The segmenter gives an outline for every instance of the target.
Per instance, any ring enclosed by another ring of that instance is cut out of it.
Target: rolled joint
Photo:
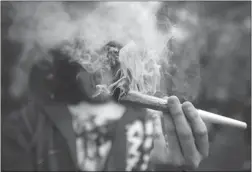
[[[128,93],[123,96],[119,98],[119,102],[124,103],[131,103],[140,107],[145,108],[161,111],[167,111],[167,100],[148,95],[140,93],[140,92],[133,91],[129,91]],[[201,117],[203,121],[227,126],[234,127],[242,129],[246,129],[247,128],[247,124],[244,122],[233,119],[220,115],[202,110],[198,109],[199,116]]]

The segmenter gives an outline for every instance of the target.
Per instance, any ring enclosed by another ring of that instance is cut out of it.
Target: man
[[[163,113],[162,121],[155,120],[146,110],[131,104],[120,104],[117,100],[121,90],[116,89],[113,96],[98,96],[94,97],[96,85],[100,83],[100,78],[99,73],[91,73],[82,68],[77,62],[71,62],[68,56],[57,49],[47,52],[52,57],[53,61],[45,61],[35,64],[31,72],[30,81],[30,85],[33,95],[33,99],[23,109],[8,116],[3,123],[2,135],[2,164],[3,170],[16,170],[39,171],[43,170],[56,171],[116,171],[144,171],[150,168],[150,164],[161,163],[170,164],[177,167],[196,168],[203,158],[207,157],[209,147],[207,129],[204,123],[191,103],[187,102],[181,104],[179,100],[176,96],[172,96],[167,99],[167,111]],[[111,55],[117,54],[122,46],[114,42],[110,42],[104,47],[107,47],[107,57],[111,61]],[[118,89],[128,89],[129,79]],[[159,133],[154,126],[154,121],[158,121]],[[111,64],[117,64],[114,58]],[[111,53],[111,49],[116,50]],[[161,121],[163,125],[161,130]]]

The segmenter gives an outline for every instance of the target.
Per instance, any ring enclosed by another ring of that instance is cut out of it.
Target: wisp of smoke
[[[158,87],[160,78],[160,74],[158,62],[166,47],[167,42],[171,35],[167,33],[160,32],[157,27],[156,13],[160,6],[159,2],[99,2],[94,3],[86,2],[78,2],[77,6],[74,2],[13,2],[14,12],[12,16],[13,23],[9,31],[9,39],[22,43],[24,48],[20,58],[20,64],[32,61],[28,64],[32,64],[37,59],[29,52],[34,49],[35,45],[39,46],[42,51],[37,51],[37,53],[46,52],[48,49],[61,46],[63,50],[68,52],[74,59],[80,60],[85,68],[91,72],[95,72],[103,67],[103,57],[96,52],[109,41],[115,40],[125,45],[132,41],[139,48],[138,54],[131,58],[137,67],[132,67],[125,56],[130,54],[125,52],[120,58],[125,68],[130,68],[133,74],[134,82],[139,81],[142,88],[140,91],[145,92],[155,92]],[[76,39],[81,46],[76,47]],[[139,53],[146,53],[140,57]],[[26,66],[27,70],[31,67]],[[131,89],[135,89],[134,85]],[[62,43],[67,42],[67,44]]]
[[[127,74],[127,70],[130,70],[132,75],[132,82],[130,86],[131,91],[132,90],[136,90],[146,94],[154,94],[157,92],[155,91],[160,91],[160,81],[161,77],[160,72],[160,66],[158,63],[159,57],[156,51],[155,51],[151,49],[146,49],[144,48],[142,49],[139,47],[132,41],[123,48],[120,52],[119,58],[122,64],[121,68],[125,77]]]

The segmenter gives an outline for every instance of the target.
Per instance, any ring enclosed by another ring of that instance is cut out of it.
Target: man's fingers
[[[176,166],[182,166],[185,162],[184,157],[183,159],[183,154],[181,151],[180,144],[177,135],[176,130],[174,125],[173,120],[169,114],[163,114],[165,115],[161,118],[162,120],[162,124],[163,126],[165,141],[166,139],[168,150],[171,151],[167,153],[169,153],[169,157],[168,157],[172,164],[173,164]]]
[[[200,157],[197,149],[195,143],[192,131],[190,125],[189,125],[185,116],[183,112],[182,107],[179,100],[176,96],[170,96],[168,100],[168,104],[169,110],[175,126],[176,128],[176,130],[183,154],[186,161],[196,167],[200,161]]]
[[[186,102],[182,104],[182,108],[191,126],[195,140],[195,144],[196,144],[198,150],[203,157],[207,157],[209,152],[208,153],[209,149],[208,134],[207,128],[205,124],[199,115],[197,111],[192,104],[193,103],[187,102]]]
[[[161,164],[172,163],[168,160],[170,160],[168,157],[169,150],[167,148],[164,136],[164,132],[162,131],[161,120],[160,118],[161,114],[160,114],[153,116],[154,124],[154,137],[155,135],[154,143],[154,147],[151,153],[151,160],[155,163],[163,163]]]

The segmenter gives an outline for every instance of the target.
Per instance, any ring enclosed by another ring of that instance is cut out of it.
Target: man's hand
[[[181,104],[179,100],[176,96],[172,96],[168,98],[167,113],[163,111],[163,116],[158,126],[161,132],[154,142],[154,147],[152,151],[151,156],[152,163],[160,163],[174,166],[179,167],[184,167],[197,168],[203,159],[208,156],[209,147],[208,138],[208,134],[207,129],[205,125],[194,106],[190,102],[186,102]],[[160,125],[162,120],[162,126]]]

